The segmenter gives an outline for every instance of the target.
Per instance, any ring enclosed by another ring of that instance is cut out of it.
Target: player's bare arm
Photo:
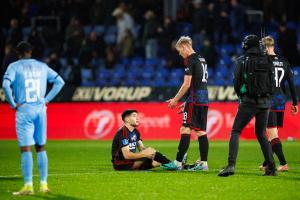
[[[191,83],[192,77],[191,75],[185,75],[184,77],[184,81],[181,87],[177,93],[174,98],[173,98],[166,101],[170,104],[168,104],[168,107],[172,109],[175,108],[179,101],[186,93],[190,87]]]
[[[138,147],[139,151],[142,151],[146,149],[146,148],[141,140],[139,140],[138,143]]]
[[[129,148],[129,145],[128,145],[124,147],[123,146],[122,151],[123,155],[125,159],[133,160],[143,158],[147,158],[152,159],[154,156],[156,151],[152,148],[146,148],[146,149],[141,151],[141,152],[136,153],[132,153]]]

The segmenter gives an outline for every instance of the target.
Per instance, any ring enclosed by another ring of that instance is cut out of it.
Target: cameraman
[[[271,147],[265,135],[265,134],[269,112],[271,105],[272,94],[274,91],[274,72],[272,72],[272,67],[271,63],[266,55],[263,55],[260,46],[259,38],[255,35],[248,35],[243,39],[242,47],[245,52],[245,54],[237,59],[236,67],[234,73],[234,88],[239,98],[239,104],[238,111],[235,118],[229,143],[229,148],[228,165],[218,173],[218,175],[223,177],[235,174],[234,173],[239,144],[239,137],[243,129],[250,121],[254,117],[256,118],[255,125],[255,133],[261,147],[265,160],[267,163],[267,167],[264,175],[269,176],[276,176],[276,170]]]

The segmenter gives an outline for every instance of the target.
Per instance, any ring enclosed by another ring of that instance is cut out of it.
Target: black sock
[[[273,152],[276,154],[280,162],[280,165],[284,165],[287,164],[285,158],[284,154],[283,153],[282,146],[281,142],[279,138],[273,138],[275,139],[271,140],[271,143],[270,141],[272,148]]]
[[[199,149],[201,161],[207,161],[208,153],[209,145],[207,135],[203,135],[203,136],[198,137],[199,147]]]
[[[189,147],[190,141],[190,134],[181,134],[181,138],[178,146],[178,150],[177,154],[176,159],[178,162],[182,162],[184,155],[187,151]]]
[[[154,160],[162,164],[166,164],[172,161],[169,160],[169,159],[159,152],[156,152],[155,156],[153,160]]]

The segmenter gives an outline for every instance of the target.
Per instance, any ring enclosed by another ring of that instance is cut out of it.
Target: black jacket
[[[257,55],[258,57],[261,56],[261,52],[259,48],[255,47],[248,49],[243,56],[239,57],[236,62],[236,66],[234,72],[234,89],[239,98],[239,101],[241,105],[253,106],[257,108],[269,108],[271,107],[271,103],[272,97],[264,97],[254,98],[247,96],[247,93],[243,94],[241,93],[241,89],[243,85],[244,81],[243,83],[242,71],[243,63],[245,60],[247,55]]]

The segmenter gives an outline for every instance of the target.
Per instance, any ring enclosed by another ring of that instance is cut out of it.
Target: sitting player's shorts
[[[267,129],[268,128],[283,127],[284,112],[278,112],[270,111],[268,119]]]
[[[18,109],[16,113],[16,130],[18,138],[18,142],[20,147],[29,146],[35,145],[36,144],[41,146],[46,144],[46,108],[44,105],[38,106],[21,105]]]
[[[129,160],[115,161],[111,161],[113,162],[113,166],[115,170],[145,170],[152,169],[153,167],[152,163],[153,161],[152,159],[144,158],[136,160]],[[141,161],[141,165],[138,166],[138,168],[133,168],[134,166],[134,162],[136,161]]]
[[[192,103],[185,103],[185,105],[183,115],[183,119],[182,126],[187,127],[189,127],[197,131],[202,131],[206,132],[207,120],[208,106],[197,105]]]

